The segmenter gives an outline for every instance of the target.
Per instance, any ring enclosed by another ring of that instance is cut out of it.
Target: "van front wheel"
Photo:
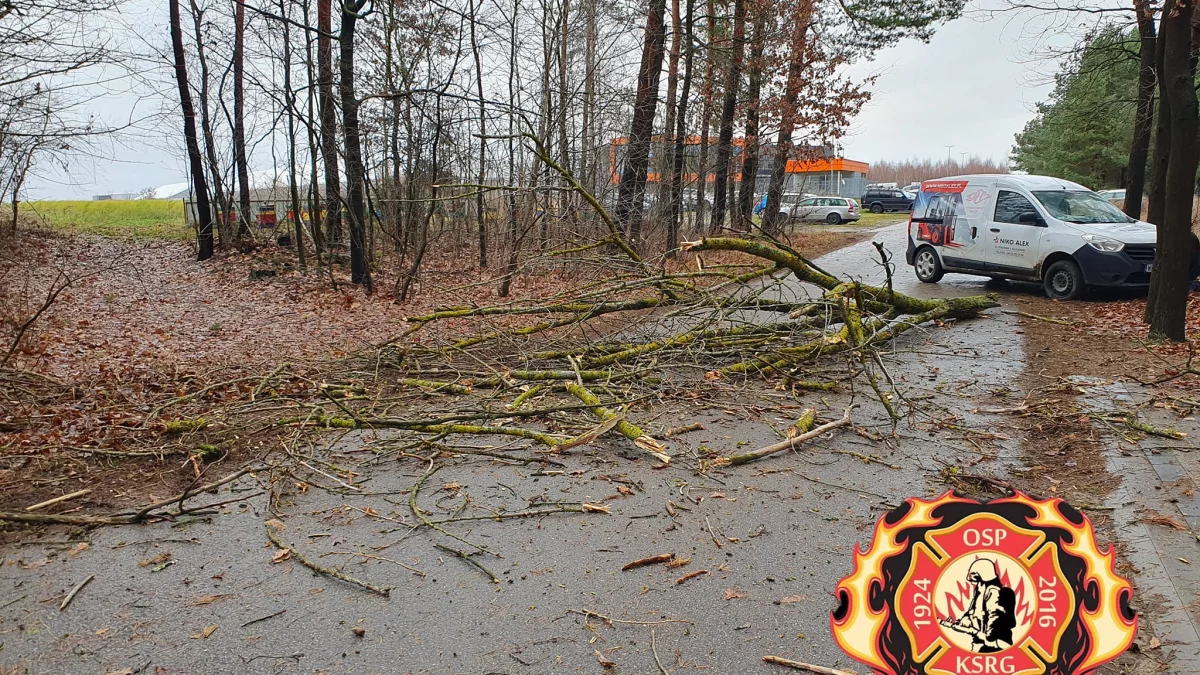
[[[929,247],[923,247],[916,252],[913,263],[916,275],[920,281],[927,283],[936,283],[942,279],[944,275],[944,271],[935,251]]]
[[[1070,260],[1061,260],[1052,264],[1047,270],[1044,277],[1044,286],[1046,293],[1051,299],[1060,300],[1069,300],[1076,299],[1082,296],[1085,289],[1083,276],[1077,264]]]

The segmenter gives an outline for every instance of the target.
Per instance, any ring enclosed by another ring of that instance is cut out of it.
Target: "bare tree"
[[[245,137],[244,47],[246,27],[245,2],[236,1],[235,8],[234,44],[232,59],[233,83],[233,138],[234,160],[238,185],[239,200],[238,217],[238,237],[250,236],[249,221],[251,217],[250,182]]]
[[[617,207],[617,221],[632,244],[637,247],[641,232],[644,209],[644,199],[651,142],[652,128],[658,97],[659,74],[662,66],[665,35],[664,13],[666,0],[651,0],[650,10],[647,16],[641,63],[638,76],[633,116],[624,166],[620,183]]]
[[[194,111],[187,74],[179,0],[169,0],[169,12],[170,28],[175,67],[175,78],[177,83],[183,116],[184,126],[184,134],[193,186],[195,193],[196,212],[198,227],[198,259],[202,261],[212,257],[213,251],[212,218],[205,175],[204,163],[200,152]]]
[[[1164,43],[1159,92],[1166,105],[1162,113],[1169,121],[1170,141],[1164,199],[1163,222],[1159,224],[1154,276],[1158,277],[1155,290],[1148,301],[1147,314],[1152,334],[1180,342],[1186,339],[1186,315],[1188,292],[1188,272],[1193,258],[1197,253],[1192,232],[1192,216],[1197,168],[1200,163],[1200,113],[1195,86],[1195,62],[1193,58],[1193,33],[1192,22],[1195,0],[1173,0],[1164,10],[1163,28],[1159,37]]]
[[[355,29],[358,20],[364,17],[370,0],[346,0],[342,6],[342,16],[339,37],[340,100],[341,98],[347,184],[347,203],[349,218],[351,273],[351,282],[363,285],[369,293],[373,289],[366,243],[365,178],[359,128],[359,102],[355,94]]]
[[[725,80],[722,109],[718,133],[718,140],[714,171],[715,172],[712,216],[709,225],[710,230],[715,231],[724,227],[725,223],[730,166],[732,158],[732,145],[734,121],[741,80],[741,72],[744,58],[745,36],[746,0],[735,0],[734,11],[734,29],[731,54]]]
[[[1157,40],[1153,8],[1148,0],[1134,0],[1134,7],[1137,18],[1139,41],[1139,63],[1137,97],[1132,145],[1129,153],[1124,210],[1130,217],[1140,219],[1146,180],[1146,170],[1153,128],[1155,89],[1155,60]]]

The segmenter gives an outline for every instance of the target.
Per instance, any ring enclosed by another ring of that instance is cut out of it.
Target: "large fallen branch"
[[[666,452],[666,447],[634,425],[626,421],[617,419],[614,429],[631,440],[640,448],[655,458],[666,464],[670,462],[670,457]],[[578,384],[567,384],[566,390],[592,408],[591,412],[602,421],[609,421],[618,418],[617,414],[604,407],[598,397],[582,385]]]

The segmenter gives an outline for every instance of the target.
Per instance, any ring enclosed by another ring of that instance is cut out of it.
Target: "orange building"
[[[799,147],[794,154],[798,157],[787,161],[784,191],[790,193],[837,194],[858,197],[865,191],[870,164],[832,155],[826,147]],[[661,135],[652,139],[647,177],[648,182],[657,182],[670,173],[672,167],[666,166],[666,140]],[[702,145],[702,137],[692,136],[685,139],[683,183],[696,183],[699,179],[699,158]],[[610,144],[610,179],[613,184],[619,184],[628,138],[618,136]],[[771,156],[769,145],[760,149],[760,164],[756,178],[756,192],[765,192],[775,159]],[[733,138],[732,143],[732,162],[734,169],[730,174],[730,180],[740,183],[743,178],[740,171],[745,143],[745,138]],[[709,137],[708,142],[707,172],[706,181],[715,181],[712,165],[715,159],[717,139]]]

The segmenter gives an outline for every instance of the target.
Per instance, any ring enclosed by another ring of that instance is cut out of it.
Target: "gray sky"
[[[1002,160],[1010,153],[1015,136],[1034,115],[1034,106],[1047,97],[1052,87],[1046,76],[1056,69],[1056,62],[1035,59],[1044,47],[1040,37],[1044,21],[995,17],[987,20],[977,13],[944,26],[928,44],[910,40],[880,53],[872,63],[856,65],[854,72],[879,75],[871,101],[857,118],[844,144],[846,157],[863,161],[946,157],[948,144],[954,160],[963,152]]]
[[[855,75],[879,74],[872,100],[860,114],[844,144],[846,157],[864,161],[945,157],[948,144],[956,161],[962,152],[1003,160],[1010,152],[1014,136],[1033,115],[1034,105],[1045,98],[1051,87],[1047,76],[1053,72],[1055,63],[1034,58],[1044,49],[1045,22],[1042,18],[986,17],[978,11],[943,27],[928,45],[911,40],[879,53],[874,61],[853,66]],[[30,182],[30,198],[86,199],[97,193],[126,192],[185,180],[185,166],[173,127],[149,129],[98,145],[92,156],[73,159],[68,174],[49,172]],[[110,96],[98,105],[98,113],[119,125],[134,109],[148,111],[154,103],[131,92]]]

